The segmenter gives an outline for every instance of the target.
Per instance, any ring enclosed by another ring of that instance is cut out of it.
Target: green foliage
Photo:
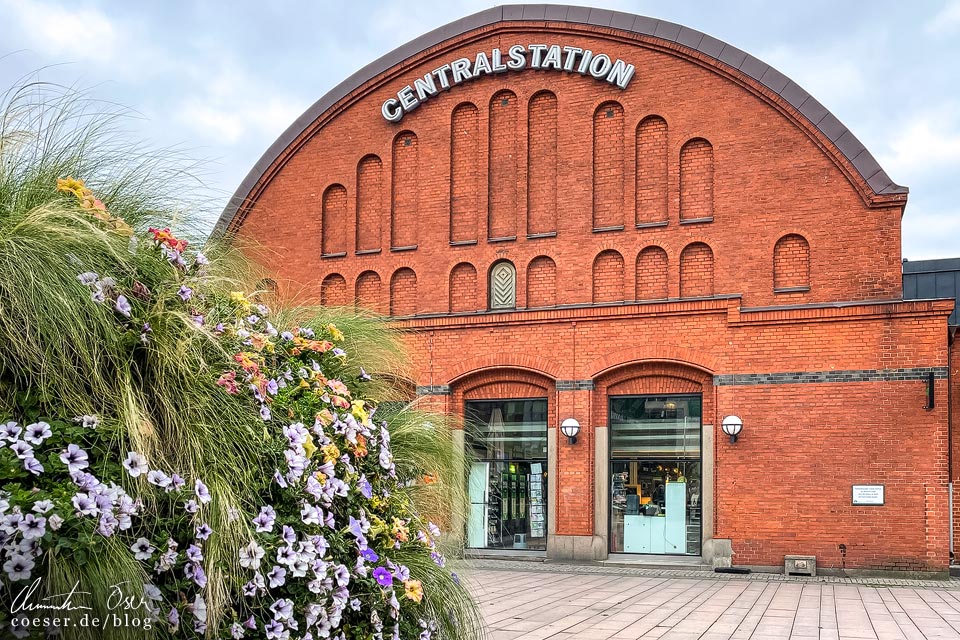
[[[91,472],[105,482],[113,480],[144,503],[136,533],[153,540],[190,538],[198,522],[181,513],[181,500],[123,472],[119,464],[130,450],[145,455],[153,469],[177,470],[185,479],[202,478],[213,497],[203,519],[216,533],[203,545],[209,629],[220,629],[235,608],[241,583],[238,551],[251,540],[250,518],[269,496],[269,465],[277,461],[280,415],[265,424],[248,394],[229,394],[213,383],[235,363],[233,345],[213,329],[219,321],[235,322],[230,292],[252,290],[260,275],[235,248],[211,245],[204,248],[209,264],[181,264],[146,234],[148,226],[178,226],[197,242],[176,201],[191,189],[191,166],[169,150],[159,153],[128,144],[118,133],[128,113],[57,87],[33,84],[19,87],[4,95],[0,120],[0,418],[25,424],[44,419],[54,428],[39,461],[53,476],[30,474],[8,448],[0,450],[0,478],[12,504],[28,506],[43,498],[67,506],[73,491],[57,453],[70,442],[90,452]],[[399,481],[396,501],[408,504],[412,528],[422,528],[428,515],[449,523],[465,512],[461,465],[444,418],[403,410],[389,417]],[[96,533],[93,521],[68,520],[44,557],[47,593],[65,593],[78,581],[91,593],[90,604],[99,608],[111,585],[128,582],[139,590],[149,573],[130,553],[129,541]],[[279,304],[273,320],[279,326],[325,327],[333,321],[344,333],[343,349],[353,355],[326,374],[332,378],[357,380],[361,365],[376,377],[364,391],[368,400],[391,396],[391,380],[404,377],[405,360],[396,335],[380,319],[350,312],[305,307],[284,309]],[[444,637],[465,638],[479,634],[478,618],[467,593],[425,554],[403,551],[403,561],[422,579],[427,593],[424,606],[441,623]],[[92,208],[76,193],[57,189],[58,179],[81,177],[105,210]],[[65,637],[140,637],[139,629],[68,630]],[[70,419],[95,414],[102,418],[97,429],[84,428]],[[286,409],[305,416],[316,407],[293,402]],[[77,279],[83,273],[97,274],[95,289]],[[129,316],[118,310],[121,295],[130,303]],[[195,292],[187,301],[177,294],[183,286]],[[147,635],[165,634],[166,625],[156,625]],[[3,601],[12,595],[9,581],[3,587]]]

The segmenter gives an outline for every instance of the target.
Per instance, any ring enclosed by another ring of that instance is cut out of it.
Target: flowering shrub
[[[204,424],[203,439],[163,427],[176,413],[198,416],[184,424],[217,419],[190,406],[148,406],[146,412],[130,412],[128,399],[100,403],[103,412],[73,417],[62,400],[24,385],[17,374],[0,366],[0,388],[19,389],[9,415],[0,415],[0,553],[4,599],[22,606],[3,622],[17,638],[45,631],[29,625],[31,585],[39,585],[34,601],[47,594],[63,598],[64,592],[45,587],[36,579],[56,575],[58,585],[78,584],[76,601],[104,615],[115,607],[103,604],[117,593],[139,617],[137,624],[84,631],[62,624],[51,625],[68,637],[103,637],[358,638],[464,638],[477,630],[474,609],[439,547],[440,529],[420,518],[412,492],[419,481],[398,471],[391,445],[391,429],[368,394],[372,378],[347,349],[346,335],[333,323],[287,325],[266,306],[241,291],[224,289],[212,272],[211,260],[163,227],[139,236],[75,178],[56,183],[79,220],[89,219],[107,237],[129,237],[128,251],[138,260],[111,273],[78,257],[69,290],[107,319],[133,370],[120,368],[138,394],[184,394],[181,381],[171,381],[156,363],[168,342],[183,361],[192,350],[204,354],[190,390],[198,405],[222,407],[222,430]],[[107,557],[120,584],[102,578]]]

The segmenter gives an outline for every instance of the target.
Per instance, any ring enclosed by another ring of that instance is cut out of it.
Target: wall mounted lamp
[[[730,443],[733,444],[737,442],[738,437],[742,430],[743,426],[743,421],[737,416],[731,415],[723,418],[722,423],[722,429],[724,433],[730,437]]]
[[[580,431],[580,424],[575,418],[567,418],[562,421],[560,428],[562,434],[568,438],[568,443],[572,445],[576,443],[576,438]]]

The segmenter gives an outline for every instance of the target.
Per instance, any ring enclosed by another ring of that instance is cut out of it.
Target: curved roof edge
[[[565,22],[618,29],[682,45],[715,59],[749,76],[785,100],[831,141],[858,172],[876,195],[907,194],[908,188],[895,183],[880,166],[874,157],[847,127],[816,99],[779,71],[740,49],[696,30],[664,20],[604,9],[563,5],[525,4],[497,6],[459,19],[420,36],[368,64],[326,93],[291,124],[268,149],[248,173],[230,199],[214,228],[211,235],[215,237],[226,233],[242,205],[263,175],[289,145],[329,108],[371,79],[420,52],[470,31],[502,22],[535,21]]]

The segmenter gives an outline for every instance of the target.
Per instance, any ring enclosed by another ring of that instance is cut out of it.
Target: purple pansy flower
[[[80,471],[89,466],[87,453],[76,444],[69,444],[66,450],[60,454],[59,458],[67,467],[70,472]]]
[[[132,308],[128,300],[125,296],[121,294],[117,298],[115,306],[116,311],[127,317],[130,317]]]
[[[187,301],[191,299],[193,295],[193,290],[185,285],[181,285],[177,293],[177,294],[183,301]]]
[[[393,576],[388,570],[383,567],[379,567],[374,570],[373,575],[378,584],[384,587],[390,586],[393,581]]]

